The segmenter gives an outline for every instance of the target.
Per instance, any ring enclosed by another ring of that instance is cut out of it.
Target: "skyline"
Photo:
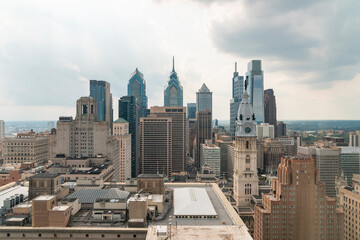
[[[129,78],[136,67],[143,73],[147,86],[148,106],[163,106],[163,91],[172,68],[172,55],[176,58],[175,67],[184,91],[184,106],[190,102],[195,102],[197,92],[204,82],[213,93],[213,104],[214,118],[227,121],[230,116],[231,83],[234,70],[234,63],[238,62],[238,75],[245,76],[248,62],[254,59],[261,59],[264,73],[264,89],[272,88],[277,98],[278,120],[360,120],[360,112],[353,109],[360,103],[359,47],[356,43],[359,24],[349,24],[359,20],[356,10],[360,3],[353,1],[342,3],[334,0],[299,3],[292,3],[280,0],[273,3],[229,0],[225,1],[176,1],[109,1],[105,3],[78,1],[74,3],[69,1],[57,2],[35,1],[2,1],[0,12],[0,36],[0,88],[0,119],[7,121],[36,120],[56,120],[60,116],[68,115],[75,116],[76,99],[89,95],[89,79],[103,80],[110,83],[113,96],[114,116],[117,116],[117,103],[119,98],[126,95]]]

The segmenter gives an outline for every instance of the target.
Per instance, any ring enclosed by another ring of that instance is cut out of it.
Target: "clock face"
[[[251,132],[251,128],[250,127],[246,127],[245,130],[246,133],[250,133]]]

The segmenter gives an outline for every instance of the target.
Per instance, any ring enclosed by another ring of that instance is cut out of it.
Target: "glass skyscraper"
[[[100,80],[90,80],[90,96],[96,100],[97,106],[97,115],[99,120],[102,121],[107,121],[109,122],[109,126],[112,132],[113,115],[112,102],[112,95],[110,91],[110,85],[108,82]]]
[[[136,101],[139,107],[140,116],[143,117],[147,117],[148,99],[146,95],[146,83],[143,74],[136,67],[136,70],[131,74],[128,85],[128,96],[134,96],[136,97]]]
[[[195,119],[196,117],[196,103],[188,103],[187,106],[187,118],[190,119]]]
[[[132,178],[136,178],[138,174],[139,166],[138,158],[139,150],[139,122],[140,118],[139,113],[139,107],[137,103],[136,102],[136,97],[134,96],[124,96],[120,98],[119,103],[119,118],[122,118],[129,122],[129,132],[131,135],[131,176]]]
[[[212,93],[205,84],[205,82],[196,94],[196,109],[197,113],[199,111],[209,110],[211,113],[212,111]]]
[[[236,128],[235,123],[236,123],[236,119],[240,103],[242,99],[243,92],[244,86],[244,78],[243,76],[239,76],[239,74],[237,71],[237,63],[235,63],[235,72],[233,73],[232,84],[232,99],[230,99],[230,132],[232,137],[234,138],[235,136],[235,132]]]
[[[253,60],[248,63],[248,70],[246,74],[246,82],[248,85],[247,89],[250,97],[250,101],[252,104],[257,123],[263,123],[264,121],[264,81],[263,72],[261,68],[261,60]]]
[[[182,87],[174,68],[174,57],[173,59],[173,68],[171,73],[169,77],[168,84],[164,91],[164,106],[183,106],[183,87]]]

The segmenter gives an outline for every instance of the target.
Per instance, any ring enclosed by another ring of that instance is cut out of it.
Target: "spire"
[[[173,67],[172,71],[175,72],[174,67],[174,55],[173,57]]]
[[[235,62],[235,72],[237,72],[237,62]]]

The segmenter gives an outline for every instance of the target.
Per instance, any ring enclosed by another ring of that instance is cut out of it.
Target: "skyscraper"
[[[90,80],[90,96],[96,100],[97,108],[97,114],[99,121],[107,121],[109,125],[110,130],[112,131],[113,116],[112,101],[112,95],[110,91],[110,85],[108,82],[100,80]]]
[[[195,119],[196,117],[196,103],[187,103],[187,119]]]
[[[233,176],[234,182],[234,198],[236,202],[237,207],[249,206],[252,195],[258,195],[257,159],[256,124],[253,110],[249,100],[249,96],[245,87],[245,91],[242,97],[242,101],[239,108],[238,115],[236,123],[235,144],[234,174]]]
[[[129,132],[131,135],[131,177],[136,178],[138,174],[139,166],[139,159],[138,161],[139,153],[139,119],[140,121],[139,114],[139,107],[136,101],[136,96],[122,96],[119,101],[119,118],[122,118],[129,122]]]
[[[212,94],[204,82],[201,88],[200,88],[196,94],[196,109],[197,113],[199,111],[210,110],[208,111],[212,112]]]
[[[136,67],[136,70],[131,74],[128,85],[128,96],[134,96],[136,97],[136,101],[139,107],[139,111],[140,117],[146,117],[147,115],[148,99],[146,95],[146,83],[143,74]]]
[[[169,177],[171,177],[172,169],[172,155],[172,117],[164,117],[148,116],[150,117],[141,118],[140,121],[140,173],[147,174],[155,174],[157,173],[164,174]]]
[[[282,137],[287,135],[286,130],[287,130],[286,127],[286,123],[282,122],[283,121],[278,121],[277,124],[277,135],[278,133],[277,137]]]
[[[264,91],[264,122],[274,126],[274,134],[276,138],[277,136],[277,118],[276,101],[273,89],[268,89]]]
[[[271,239],[292,239],[303,240],[312,239],[316,240],[323,239],[343,239],[344,227],[344,213],[336,209],[335,200],[326,196],[326,185],[319,181],[319,175],[312,158],[282,158],[278,168],[278,177],[272,180],[270,193],[262,195],[262,205],[255,205],[254,240]]]
[[[151,107],[150,112],[150,116],[155,116],[163,118],[172,118],[172,135],[171,133],[172,138],[171,143],[172,141],[172,168],[171,166],[173,172],[181,172],[185,170],[186,158],[186,107]]]
[[[360,131],[355,131],[357,132],[349,132],[349,147],[360,147]]]
[[[196,114],[196,121],[195,132],[196,136],[195,140],[196,144],[194,151],[194,156],[195,164],[198,170],[200,170],[200,148],[201,144],[205,143],[206,138],[207,139],[211,139],[212,125],[212,115],[211,111],[207,109],[207,110],[202,111],[198,111]]]
[[[4,138],[5,136],[5,124],[4,120],[0,120],[0,138]]]
[[[230,101],[230,132],[232,137],[234,138],[235,136],[235,124],[238,111],[240,102],[241,102],[243,93],[244,83],[244,77],[239,75],[237,71],[237,64],[235,61],[235,72],[233,73],[232,84],[232,98]]]
[[[253,60],[248,63],[248,70],[246,74],[246,82],[251,104],[252,104],[253,108],[256,118],[257,123],[261,123],[264,122],[264,79],[263,72],[261,66],[261,60]]]
[[[174,68],[174,56],[173,58],[173,67],[172,72],[171,72],[169,77],[168,84],[165,89],[164,92],[164,106],[171,106],[169,107],[176,106],[183,106],[183,87],[182,87],[176,72]]]

